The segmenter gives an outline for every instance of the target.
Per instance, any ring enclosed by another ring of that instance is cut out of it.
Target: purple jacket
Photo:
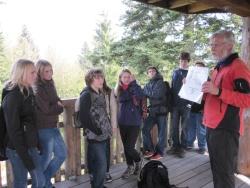
[[[119,96],[119,103],[118,122],[119,126],[140,126],[142,122],[142,106],[141,104],[143,96],[143,91],[140,86],[135,82],[137,81],[132,81],[134,82],[131,82],[127,90],[125,90],[121,89]]]

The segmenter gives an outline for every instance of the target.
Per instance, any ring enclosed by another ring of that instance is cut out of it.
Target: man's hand
[[[213,95],[218,95],[219,93],[219,88],[214,85],[211,81],[209,81],[205,82],[202,86],[202,92],[207,93],[209,93]]]

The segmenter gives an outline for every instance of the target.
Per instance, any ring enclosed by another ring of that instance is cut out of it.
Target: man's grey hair
[[[230,43],[234,45],[235,43],[235,39],[234,35],[232,31],[222,30],[221,31],[217,31],[217,32],[213,34],[211,38],[213,38],[217,36],[221,36],[224,37],[224,42],[226,42]]]

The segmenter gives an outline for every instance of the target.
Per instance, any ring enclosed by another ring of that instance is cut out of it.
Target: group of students
[[[142,163],[142,157],[139,151],[135,150],[135,145],[140,132],[141,126],[144,120],[143,136],[145,153],[145,157],[155,160],[159,160],[163,156],[166,139],[165,131],[167,122],[166,117],[168,110],[165,105],[166,95],[166,88],[161,75],[155,67],[148,67],[147,72],[150,80],[143,89],[139,86],[130,70],[126,69],[122,70],[119,76],[117,86],[114,90],[107,86],[103,72],[99,69],[93,69],[89,70],[85,77],[86,86],[80,94],[80,120],[84,128],[84,135],[86,135],[88,143],[87,161],[91,183],[93,188],[102,188],[105,181],[113,181],[109,173],[110,153],[110,141],[113,130],[118,126],[119,128],[127,164],[127,168],[121,177],[127,179],[132,174],[137,175],[140,171]],[[27,174],[30,173],[33,187],[52,187],[51,179],[64,161],[67,154],[67,150],[57,125],[58,121],[58,116],[63,110],[63,104],[57,94],[54,82],[52,77],[53,73],[52,65],[47,60],[39,60],[35,65],[32,61],[21,59],[14,64],[12,69],[10,78],[7,82],[2,93],[2,107],[7,130],[6,139],[7,146],[6,153],[8,158],[12,164],[14,177],[14,187],[26,187],[27,183]],[[150,131],[156,123],[159,130],[159,140],[157,146],[153,146]],[[150,106],[147,108],[147,97],[149,100]]]
[[[143,89],[137,82],[134,75],[127,69],[122,70],[119,76],[117,86],[113,89],[107,86],[104,73],[101,69],[90,69],[85,76],[86,86],[80,94],[79,117],[88,143],[87,156],[87,165],[90,176],[91,188],[105,188],[104,182],[113,181],[109,173],[110,159],[110,142],[114,128],[119,127],[124,150],[127,166],[121,177],[125,179],[133,175],[138,175],[141,169],[143,157],[152,160],[158,160],[162,158],[166,147],[167,115],[171,112],[170,136],[172,141],[172,148],[166,152],[184,158],[184,150],[192,149],[197,132],[199,153],[204,153],[206,149],[206,138],[215,188],[227,187],[234,188],[234,174],[237,158],[239,139],[239,135],[243,133],[243,109],[250,106],[249,88],[250,72],[246,66],[233,51],[234,41],[233,33],[229,31],[222,31],[214,34],[211,38],[212,55],[217,58],[218,62],[209,80],[203,84],[202,89],[204,93],[203,104],[198,105],[182,99],[178,95],[187,75],[190,58],[189,53],[184,52],[180,54],[180,67],[173,72],[171,90],[156,67],[151,66],[147,68],[148,82]],[[7,132],[5,140],[7,144],[6,153],[11,163],[14,176],[14,188],[23,188],[27,186],[27,173],[31,175],[33,188],[53,187],[51,181],[52,177],[60,167],[67,155],[67,150],[57,125],[58,121],[58,116],[63,110],[63,104],[57,94],[52,76],[53,72],[52,66],[48,61],[40,60],[35,64],[29,60],[21,59],[14,64],[10,77],[5,86],[2,93],[2,106]],[[142,126],[143,148],[144,157],[134,148]],[[153,144],[150,131],[156,124],[158,129],[158,136],[157,143]],[[197,62],[195,66],[204,66],[203,62]],[[171,95],[171,108],[169,101]],[[202,111],[204,117],[202,122]]]
[[[201,129],[202,137],[199,133],[199,152],[204,154],[206,147],[205,137],[206,131],[204,126],[201,122],[201,116],[202,107],[193,105],[192,108],[200,110],[194,112],[194,118],[188,115],[191,109],[183,104],[188,102],[178,97],[178,91],[176,95],[170,91],[174,89],[179,90],[187,73],[187,65],[190,60],[190,54],[184,51],[180,56],[180,68],[174,72],[171,89],[156,67],[152,66],[147,68],[147,73],[149,80],[142,89],[135,79],[134,75],[127,69],[122,70],[118,78],[118,83],[114,89],[109,88],[106,83],[104,73],[99,69],[92,69],[85,75],[86,88],[80,93],[80,106],[79,115],[81,123],[84,129],[84,135],[86,135],[88,143],[88,150],[87,159],[90,176],[91,184],[93,188],[104,188],[104,182],[113,181],[109,173],[110,149],[110,140],[112,136],[112,129],[118,126],[122,140],[127,167],[121,177],[125,179],[132,175],[138,175],[142,165],[143,158],[151,160],[160,160],[164,155],[164,151],[166,147],[167,128],[167,117],[169,112],[172,112],[173,118],[172,122],[177,121],[173,126],[172,136],[174,145],[168,152],[180,156],[179,139],[179,120],[176,118],[183,118],[181,113],[187,113],[185,118],[182,120],[186,127],[182,129],[183,136],[181,137],[185,142],[185,149],[192,148],[196,135],[196,126]],[[142,124],[143,152],[143,157],[135,148]],[[158,136],[157,143],[154,145],[151,135],[151,130],[156,125],[158,129]],[[185,111],[179,112],[178,109],[184,107]],[[197,66],[203,65],[202,62],[197,62]],[[187,128],[187,120],[191,121]],[[172,100],[169,104],[168,100]],[[190,131],[185,130],[190,129]]]

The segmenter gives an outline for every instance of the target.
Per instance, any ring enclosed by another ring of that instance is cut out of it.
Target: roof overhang
[[[210,13],[221,13],[230,12],[239,15],[243,17],[250,17],[250,0],[135,0],[144,3],[149,4],[160,7],[165,8],[187,14],[191,14]]]

